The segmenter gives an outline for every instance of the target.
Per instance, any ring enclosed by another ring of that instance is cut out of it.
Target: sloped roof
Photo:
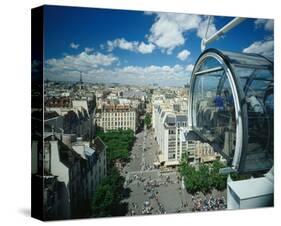
[[[77,161],[82,159],[83,158],[72,149],[70,148],[66,145],[59,139],[54,135],[52,135],[45,138],[45,141],[54,141],[54,140],[58,142],[58,149],[60,160],[63,164],[69,168]]]
[[[186,140],[201,140],[200,136],[199,136],[193,131],[188,131],[190,132],[185,132],[184,135]]]
[[[168,114],[165,120],[165,123],[170,126],[174,126],[176,122],[176,119],[174,115],[169,114],[169,116]]]
[[[99,153],[100,152],[102,152],[106,147],[106,146],[103,142],[100,137],[96,137],[93,141],[92,145],[91,143],[91,148],[92,148]]]
[[[85,149],[85,156],[92,156],[95,152],[95,150],[93,148],[89,147],[86,146]]]

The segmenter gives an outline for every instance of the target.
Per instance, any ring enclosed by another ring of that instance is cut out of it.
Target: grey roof
[[[48,137],[47,137],[44,139],[46,142],[56,140],[58,143],[58,148],[60,160],[63,164],[69,168],[77,161],[82,160],[81,156],[74,151],[74,150],[70,148],[66,145],[59,139],[56,136],[52,135]]]
[[[228,186],[234,191],[236,196],[238,196],[241,200],[245,200],[251,198],[264,196],[273,194],[273,187],[272,182],[265,177],[260,177],[262,178],[255,178],[246,180],[236,181],[232,181],[228,183]]]
[[[141,91],[127,91],[123,92],[123,97],[129,97],[127,98],[132,97],[138,97],[147,96],[145,92]]]
[[[187,122],[187,115],[176,115],[176,121],[179,122]]]
[[[168,114],[165,120],[165,123],[170,126],[174,126],[176,122],[176,118],[172,115],[169,114],[169,116]]]
[[[167,93],[169,94],[165,94],[165,98],[170,99],[177,97],[176,96],[176,94],[174,93]]]
[[[93,142],[93,144],[91,144],[91,148],[92,148],[99,153],[103,151],[106,147],[104,143],[101,139],[100,137],[96,137]]]
[[[95,152],[95,150],[91,148],[86,146],[85,149],[85,155],[88,156],[92,156]]]
[[[189,131],[189,132],[184,133],[185,139],[188,140],[200,140],[201,142],[201,138],[193,131]]]
[[[165,111],[162,111],[161,116],[161,118],[163,118],[165,114]]]

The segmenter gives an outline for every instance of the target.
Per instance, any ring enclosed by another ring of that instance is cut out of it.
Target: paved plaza
[[[205,208],[199,205],[205,206],[213,204],[211,203],[221,202],[225,203],[225,192],[215,192],[211,195],[205,196],[199,193],[194,197],[183,189],[179,174],[176,169],[171,169],[163,171],[154,167],[153,163],[157,161],[157,152],[159,149],[157,144],[154,138],[152,130],[146,130],[145,130],[137,134],[135,143],[132,149],[130,162],[124,167],[122,173],[126,179],[124,186],[125,188],[129,188],[131,191],[129,198],[123,200],[129,203],[129,210],[128,215],[158,214],[186,212],[208,210]],[[220,201],[212,201],[217,198],[218,196]],[[220,210],[224,207],[220,206]]]

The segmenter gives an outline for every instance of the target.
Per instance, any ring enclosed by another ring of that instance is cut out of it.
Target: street
[[[204,210],[205,203],[212,203],[212,197],[221,196],[225,196],[225,194],[220,194],[220,192],[214,192],[210,198],[211,201],[207,200],[203,194],[199,194],[195,197],[188,193],[181,186],[181,181],[178,173],[176,169],[172,169],[168,171],[162,171],[154,167],[153,162],[157,161],[157,151],[159,150],[158,145],[154,138],[152,130],[145,129],[136,135],[136,140],[132,149],[130,162],[124,167],[122,172],[126,179],[123,187],[131,189],[130,195],[127,199],[123,200],[129,203],[129,210],[128,215],[158,214],[169,213],[187,212]]]

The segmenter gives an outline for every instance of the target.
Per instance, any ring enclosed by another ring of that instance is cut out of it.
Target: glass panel
[[[272,65],[268,64],[265,68],[260,68],[261,65],[249,67],[235,66],[235,70],[236,76],[240,78],[240,83],[245,93],[247,105],[248,121],[248,146],[243,150],[244,160],[242,168],[246,171],[256,171],[267,170],[271,168],[273,163],[273,84]],[[261,57],[260,56],[261,61],[251,62],[252,64],[257,63],[264,64],[268,62]]]
[[[237,81],[237,86],[238,92],[245,95],[245,99],[240,100],[241,104],[247,103],[246,113],[243,106],[242,112],[243,126],[248,126],[248,134],[245,134],[242,152],[242,161],[240,164],[240,170],[246,172],[257,172],[263,170],[265,171],[271,168],[273,164],[273,118],[274,114],[273,85],[273,66],[271,62],[259,55],[222,52],[224,54],[224,59],[230,63]],[[205,71],[204,74],[198,73],[195,77],[192,100],[192,118],[194,130],[205,140],[213,146],[214,150],[219,152],[231,163],[234,155],[236,140],[236,123],[234,102],[232,93],[228,79],[223,70],[215,71],[207,70],[222,66],[214,57],[207,57],[199,67],[198,72]]]
[[[240,67],[235,67],[235,74],[241,78],[243,79],[246,78],[246,79],[250,77],[253,73],[255,70],[254,68]]]
[[[221,153],[227,160],[231,161],[234,155],[236,127],[235,120],[235,110],[232,92],[226,76],[223,70],[196,76],[193,94],[193,104],[192,109],[193,125],[196,132],[206,139],[213,146],[215,150]]]
[[[273,81],[272,70],[270,70],[260,69],[256,71],[255,74],[255,78],[257,79],[261,79]]]
[[[215,67],[220,67],[221,65],[216,59],[212,57],[208,57],[207,59],[206,57],[206,61],[205,59],[199,68],[200,69],[196,72],[200,71],[203,71],[208,69],[217,68]]]
[[[250,66],[265,67],[271,67],[272,65],[268,60],[258,55],[250,54],[246,54],[236,53],[232,52],[222,51],[228,58],[230,63],[236,65]]]
[[[248,113],[248,144],[247,153],[245,161],[245,171],[267,170],[271,168],[273,164],[273,101],[273,91],[272,82],[265,80],[257,80],[253,79],[249,84],[249,86],[246,90],[246,97]]]

